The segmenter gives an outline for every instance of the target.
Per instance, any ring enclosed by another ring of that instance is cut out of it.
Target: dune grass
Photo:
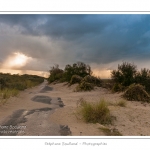
[[[0,90],[0,104],[5,104],[10,97],[13,97],[18,95],[19,94],[19,90],[15,89],[3,89],[5,90]]]
[[[82,99],[80,103],[80,106],[78,108],[78,114],[82,116],[82,119],[86,121],[87,122],[94,123],[107,124],[111,124],[112,122],[112,118],[110,114],[110,111],[107,104],[105,100],[103,99],[96,103],[92,103],[86,102],[86,101]]]

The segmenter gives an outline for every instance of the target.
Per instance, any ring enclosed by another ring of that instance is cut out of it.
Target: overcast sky
[[[53,14],[45,15],[39,15],[35,14],[31,15],[0,15],[0,64],[1,70],[7,69],[6,65],[3,65],[7,62],[8,58],[13,57],[14,53],[18,52],[25,55],[29,58],[27,62],[23,65],[16,68],[15,66],[10,69],[29,70],[45,72],[49,70],[49,68],[55,64],[59,64],[60,68],[64,69],[66,64],[72,64],[79,61],[89,64],[96,73],[102,76],[109,70],[113,69],[117,69],[118,63],[122,63],[123,61],[127,61],[136,64],[140,69],[145,67],[150,69],[150,15],[112,15],[104,15],[100,14],[96,15],[51,15]]]

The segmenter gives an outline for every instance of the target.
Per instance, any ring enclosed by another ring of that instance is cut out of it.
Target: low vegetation
[[[119,63],[117,70],[112,70],[111,73],[111,79],[101,79],[92,75],[92,71],[90,66],[85,64],[82,62],[78,62],[71,65],[67,64],[64,70],[60,69],[59,70],[59,65],[56,65],[50,69],[50,75],[48,79],[49,83],[56,82],[68,82],[70,86],[71,85],[76,83],[78,84],[75,90],[73,91],[90,91],[92,90],[96,87],[94,86],[106,88],[112,91],[113,92],[124,92],[123,96],[129,100],[145,101],[149,101],[150,85],[150,70],[145,68],[140,71],[137,70],[137,66],[132,63],[124,62],[120,65]],[[137,95],[133,92],[135,91],[135,92],[139,91],[139,87],[141,87],[140,91]],[[20,89],[25,87],[22,87],[19,85]],[[133,84],[138,85],[133,87]],[[143,86],[144,88],[143,90],[142,88]]]
[[[111,76],[113,81],[113,85],[112,90],[114,92],[123,92],[123,97],[127,99],[128,100],[133,101],[137,101],[150,102],[150,70],[145,68],[141,69],[141,71],[138,71],[136,65],[129,63],[125,62],[120,65],[118,65],[118,70],[114,70],[111,72]]]
[[[150,102],[150,98],[149,94],[145,91],[145,89],[142,85],[138,84],[132,84],[132,86],[131,84],[125,92],[124,91],[123,97],[130,101],[137,101]]]
[[[83,81],[76,87],[75,91],[77,92],[84,91],[90,91],[94,89],[94,85],[92,83],[88,83],[88,82]]]
[[[102,81],[101,80],[100,78],[94,76],[88,75],[86,76],[82,79],[82,82],[85,82],[93,84],[93,86],[101,86]]]
[[[83,78],[78,75],[73,75],[71,78],[70,83],[71,85],[76,83],[80,83],[82,79]]]
[[[137,66],[131,63],[124,62],[120,65],[118,65],[118,70],[113,70],[111,73],[111,77],[114,83],[114,88],[113,86],[114,91],[122,91],[126,90],[127,87],[134,83],[139,84],[144,86],[146,91],[149,92],[150,92],[150,70],[145,68],[141,69],[141,71],[139,71],[137,70]]]
[[[82,116],[82,119],[86,121],[87,122],[93,123],[108,124],[112,123],[112,119],[110,113],[110,111],[107,104],[103,99],[96,103],[91,103],[84,101],[86,100],[81,99],[80,102],[80,104],[78,108],[78,114]]]
[[[2,99],[7,99],[12,96],[16,96],[19,92],[19,91],[24,90],[28,88],[30,88],[39,84],[43,82],[45,78],[34,75],[30,75],[24,74],[26,75],[21,75],[15,74],[15,75],[0,73],[0,99],[2,102]]]
[[[62,80],[64,71],[63,70],[59,68],[59,65],[56,65],[52,67],[51,68],[49,72],[50,72],[50,75],[48,79],[49,83],[51,83],[55,81],[58,81]]]
[[[92,76],[91,66],[85,64],[82,62],[78,62],[71,65],[67,64],[64,70],[60,69],[59,70],[59,65],[55,65],[54,67],[51,67],[50,71],[50,75],[48,79],[49,83],[56,82],[67,82],[71,85],[76,83],[79,84],[76,88],[75,92],[76,91],[89,91],[94,89],[94,86],[101,86],[101,82],[102,82],[100,78]]]

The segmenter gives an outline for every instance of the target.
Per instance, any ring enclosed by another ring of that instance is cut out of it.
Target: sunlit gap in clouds
[[[8,59],[7,57],[2,66],[2,68],[8,69],[6,68],[11,69],[19,69],[26,65],[28,61],[29,62],[31,59],[32,61],[32,58],[25,55],[25,54],[18,52],[14,52],[12,55],[8,56]]]
[[[110,79],[111,77],[110,73],[111,75],[111,70],[103,70],[93,69],[93,75],[101,78],[102,79]]]
[[[33,61],[36,61],[31,57],[27,56],[24,54],[19,52],[15,52],[13,53],[6,58],[2,63],[0,67],[0,72],[6,73],[17,74],[26,74],[37,75],[45,77],[48,77],[48,73],[46,72],[41,71],[27,70],[29,69],[25,70],[24,67],[29,63],[31,63],[32,65]]]

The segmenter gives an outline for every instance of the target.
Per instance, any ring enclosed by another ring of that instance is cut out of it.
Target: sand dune
[[[54,112],[50,118],[51,119],[55,122],[58,123],[62,124],[66,124],[69,126],[73,136],[79,135],[88,136],[95,136],[106,135],[99,128],[103,127],[102,125],[98,124],[86,123],[82,120],[77,117],[76,117],[75,113],[77,108],[77,102],[80,98],[84,98],[87,101],[92,102],[96,102],[103,98],[109,103],[109,108],[112,115],[116,117],[114,121],[113,125],[108,125],[104,127],[111,129],[110,130],[114,129],[121,133],[122,135],[127,136],[133,136],[150,135],[150,129],[149,131],[150,125],[150,104],[132,101],[127,101],[127,106],[125,107],[116,106],[115,104],[119,101],[123,99],[121,96],[121,93],[112,93],[106,89],[100,87],[95,89],[94,91],[88,92],[75,92],[73,91],[76,85],[71,86],[69,87],[63,83],[58,83],[60,84],[52,84],[50,85],[53,89],[50,94],[53,96],[58,95],[56,96],[61,97],[64,103],[65,107],[58,110]]]
[[[51,127],[58,126],[57,129],[59,129],[59,125],[66,127],[71,131],[71,136],[100,136],[109,135],[104,132],[101,128],[105,128],[111,131],[116,131],[125,136],[139,136],[143,135],[150,136],[150,104],[146,103],[126,101],[127,105],[124,107],[117,106],[116,103],[122,100],[121,93],[112,93],[108,90],[100,87],[95,88],[95,90],[88,92],[74,92],[74,90],[77,85],[68,86],[67,83],[63,83],[53,84],[48,85],[44,83],[32,89],[28,89],[20,93],[19,96],[9,99],[7,103],[0,107],[0,125],[2,124],[3,120],[9,116],[17,110],[26,110],[33,113],[29,113],[26,117],[26,121],[23,125],[27,125],[26,134],[21,135],[49,135],[51,134],[56,135],[60,135],[60,133],[55,134],[50,132],[50,124],[52,124]],[[89,102],[96,102],[103,98],[108,102],[110,111],[112,115],[116,118],[112,125],[102,125],[98,123],[95,124],[91,123],[87,123],[82,120],[76,113],[78,101],[82,98]],[[53,108],[53,111],[50,110],[47,112],[42,111],[39,115],[39,111],[35,111],[42,108]],[[63,106],[60,106],[60,104],[54,104],[56,103],[55,99],[62,101]],[[34,119],[37,127],[41,128],[38,130],[32,126]],[[47,97],[51,97],[52,99],[50,105],[49,103]],[[41,126],[45,121],[46,128],[45,130],[44,126]],[[35,120],[34,118],[35,114],[36,116]],[[44,100],[44,102],[40,101]]]

